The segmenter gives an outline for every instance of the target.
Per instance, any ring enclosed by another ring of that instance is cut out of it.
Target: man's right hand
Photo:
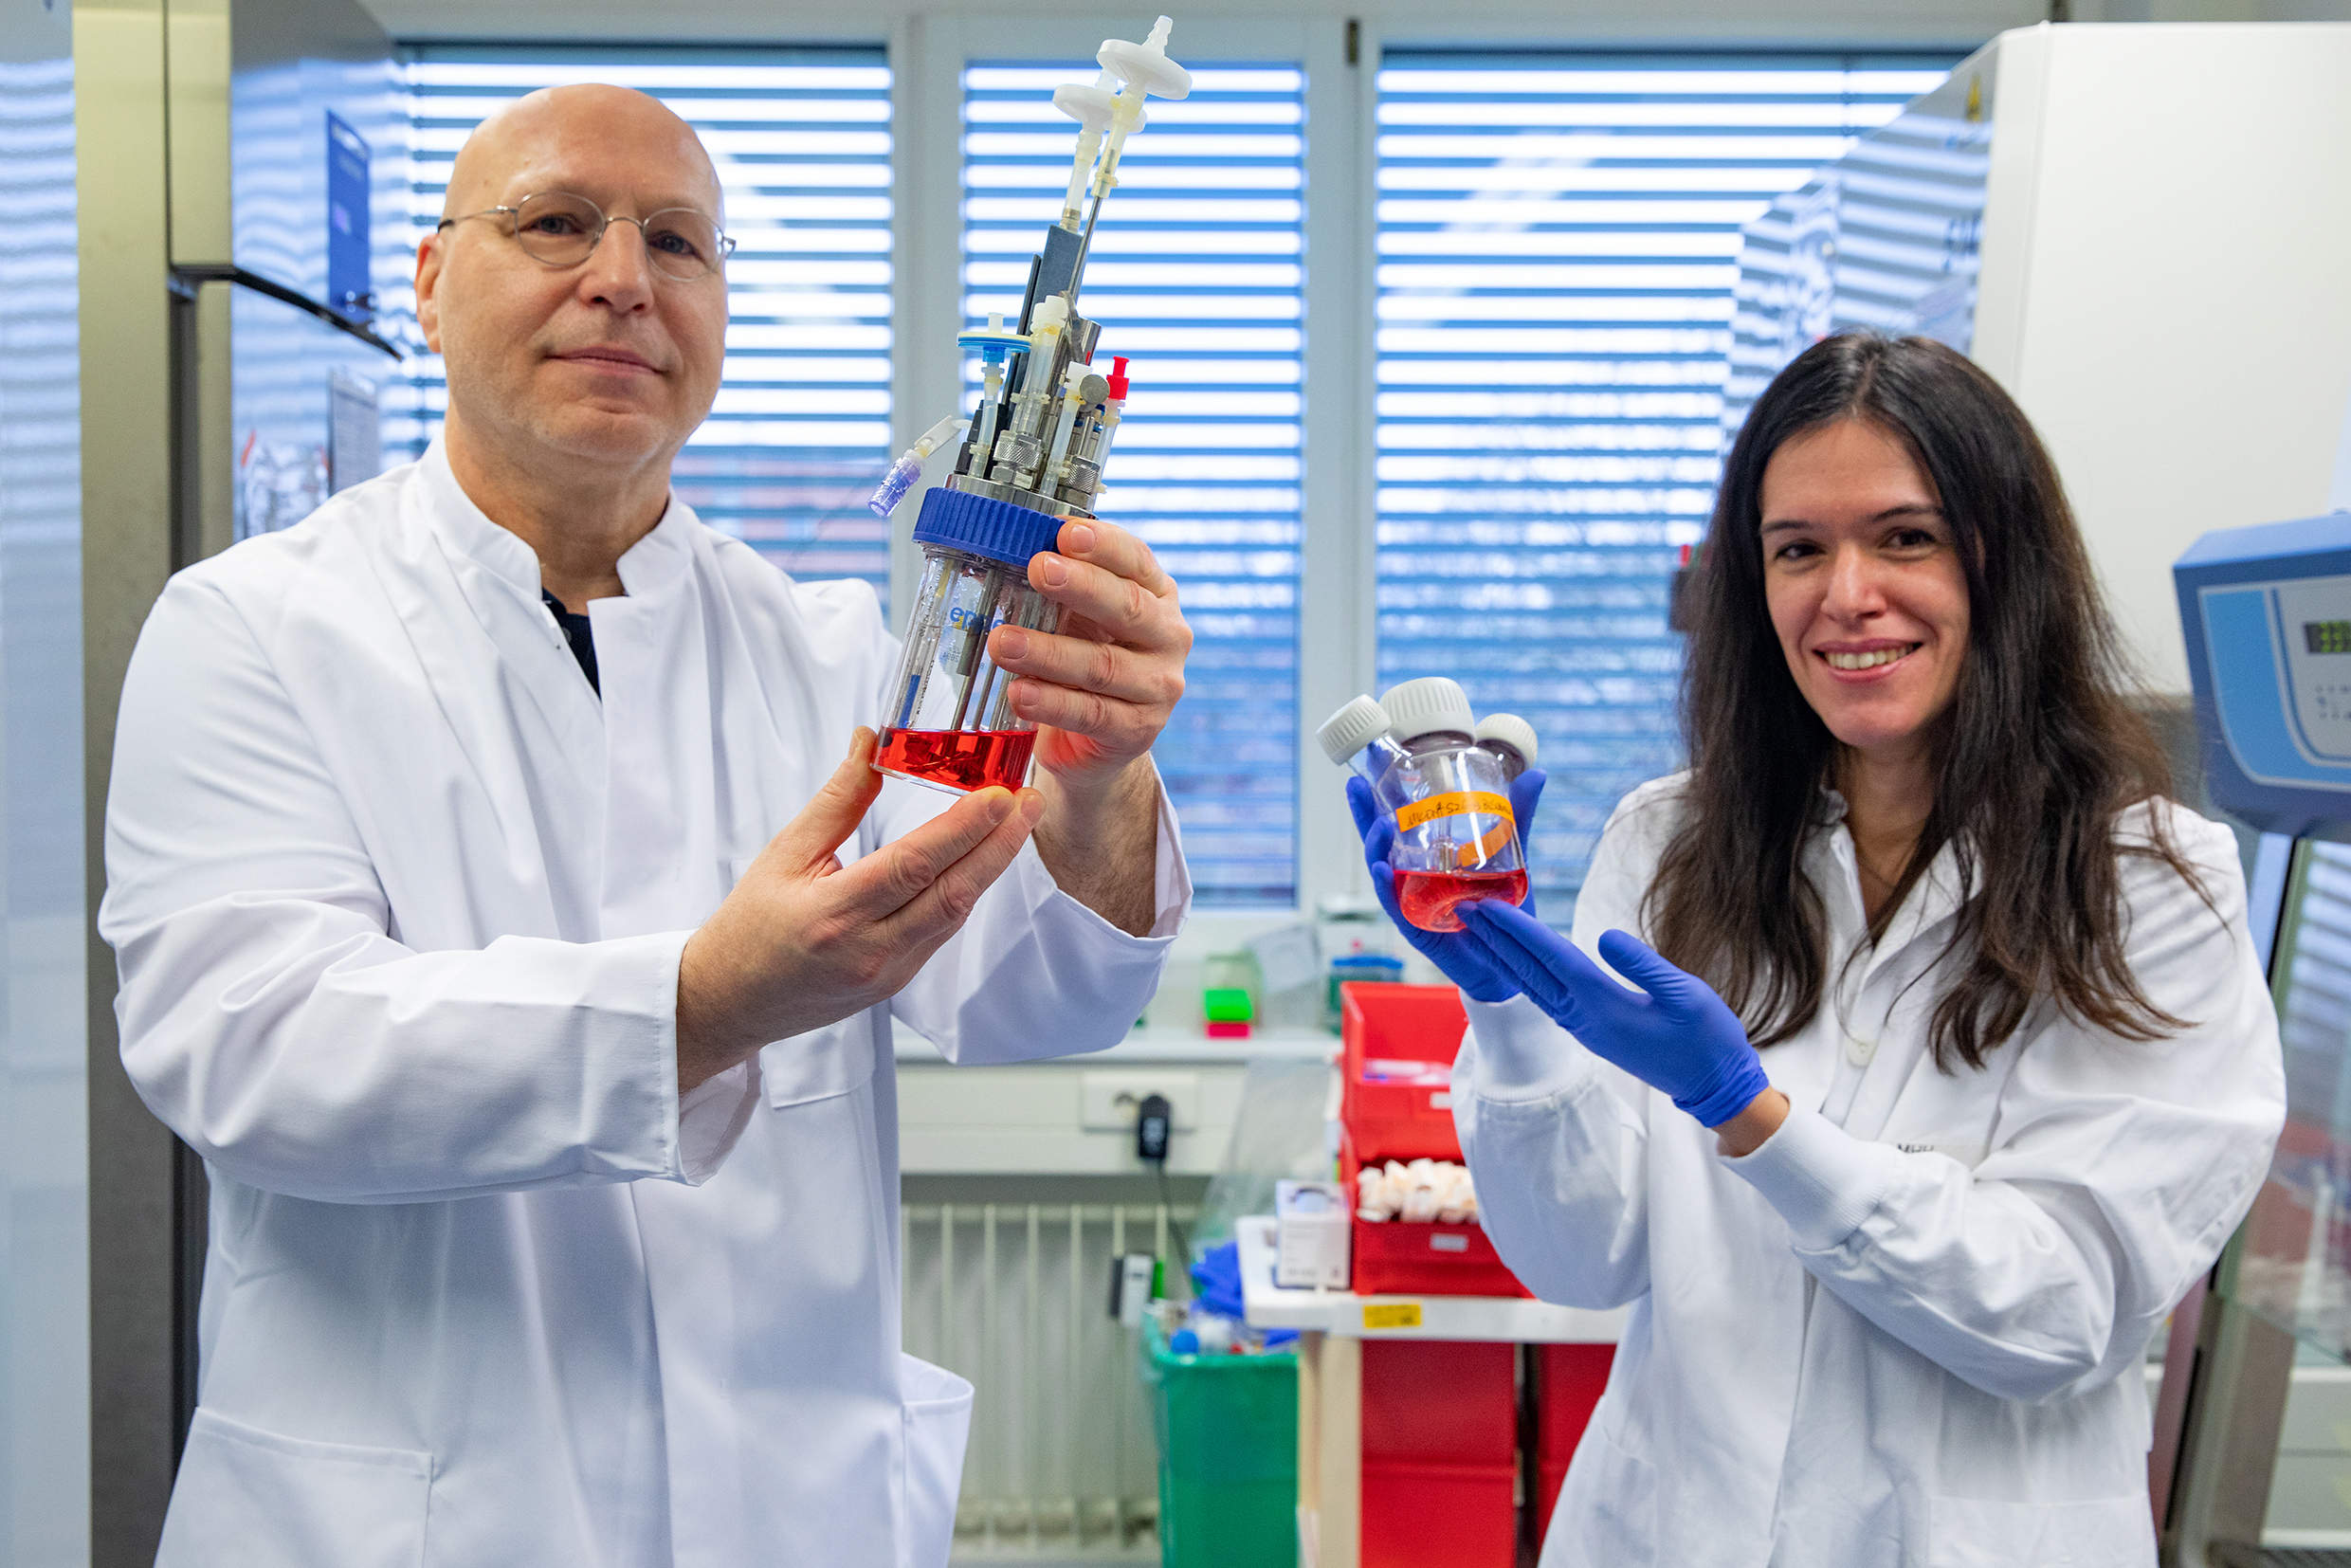
[[[713,916],[688,939],[681,958],[676,1004],[680,1095],[744,1060],[766,1045],[835,1023],[894,995],[966,921],[982,893],[1010,866],[1044,809],[1044,797],[1030,788],[1014,793],[993,787],[967,794],[939,815],[844,869],[834,851],[854,833],[883,786],[871,764],[876,737],[861,726],[842,765],[806,808],[775,836]]]

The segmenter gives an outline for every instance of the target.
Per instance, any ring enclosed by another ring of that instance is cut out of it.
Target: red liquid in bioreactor
[[[1017,791],[1024,783],[1037,735],[1033,730],[980,731],[885,730],[882,734],[873,765],[877,770],[946,790],[967,793],[993,785]]]
[[[1522,868],[1515,871],[1453,873],[1424,871],[1400,871],[1395,873],[1397,899],[1405,919],[1417,928],[1438,932],[1461,931],[1465,926],[1454,911],[1463,903],[1491,899],[1521,905],[1528,892],[1528,873]]]

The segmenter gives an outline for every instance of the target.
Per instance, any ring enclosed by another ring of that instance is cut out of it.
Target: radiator
[[[1138,1377],[1139,1334],[1108,1317],[1111,1258],[1126,1252],[1151,1252],[1176,1267],[1171,1226],[1189,1227],[1194,1211],[1159,1205],[935,1204],[907,1206],[902,1212],[904,1343],[907,1351],[968,1377],[977,1388],[957,1522],[957,1558],[1030,1558],[1157,1562],[1157,1451],[1145,1393]]]

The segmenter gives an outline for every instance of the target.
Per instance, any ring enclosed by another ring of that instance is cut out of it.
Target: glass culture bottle
[[[1384,773],[1376,787],[1381,805],[1394,813],[1397,831],[1390,856],[1399,906],[1409,922],[1423,929],[1443,932],[1463,929],[1455,907],[1464,903],[1491,898],[1522,904],[1529,889],[1526,866],[1509,797],[1504,759],[1477,743],[1477,727],[1466,692],[1450,678],[1435,677],[1403,683],[1382,695],[1379,702],[1405,755]]]

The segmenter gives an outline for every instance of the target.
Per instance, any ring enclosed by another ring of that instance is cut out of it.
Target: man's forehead
[[[647,212],[665,208],[683,207],[717,214],[721,195],[710,173],[673,162],[668,167],[583,155],[575,149],[562,155],[521,161],[505,171],[493,191],[498,205],[512,205],[532,194],[561,191],[588,197],[608,211],[627,210]]]
[[[655,100],[631,90],[600,85],[545,89],[519,100],[480,126],[460,154],[449,192],[455,202],[463,186],[466,199],[508,206],[531,194],[559,190],[586,196],[609,210],[647,211],[683,205],[717,214],[721,196],[714,167],[693,130]]]

